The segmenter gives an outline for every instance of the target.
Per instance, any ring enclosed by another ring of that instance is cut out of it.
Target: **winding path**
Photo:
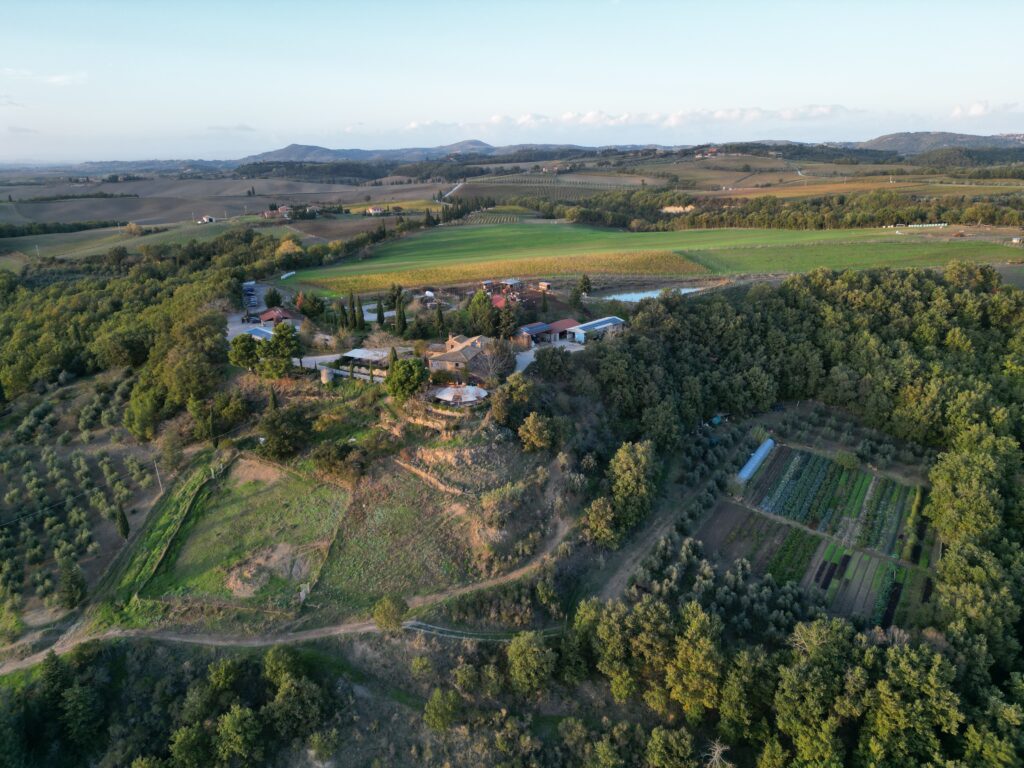
[[[252,636],[236,636],[205,633],[184,633],[167,630],[138,630],[112,629],[96,634],[90,634],[84,631],[82,626],[84,619],[79,619],[50,647],[19,659],[11,659],[0,665],[0,676],[39,664],[50,650],[62,655],[87,642],[125,638],[145,638],[169,642],[216,647],[258,648],[281,644],[299,643],[332,637],[380,632],[373,620],[355,620],[327,626],[291,632],[269,633]],[[407,601],[411,609],[428,607],[457,596],[515,581],[540,568],[571,531],[570,522],[556,517],[556,527],[543,548],[524,564],[513,570],[497,576],[428,595],[414,596]],[[495,633],[482,633],[445,628],[411,620],[403,623],[403,628],[452,638],[497,641],[508,638]]]

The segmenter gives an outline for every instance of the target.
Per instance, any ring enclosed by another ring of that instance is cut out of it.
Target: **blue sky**
[[[949,130],[973,133],[1024,132],[1023,46],[1024,2],[730,2],[469,2],[264,2],[38,1],[5,5],[0,53],[0,162],[189,157],[232,158],[297,142],[337,147],[429,146],[475,137],[495,144],[539,142],[682,144],[742,139],[855,140],[900,130]]]

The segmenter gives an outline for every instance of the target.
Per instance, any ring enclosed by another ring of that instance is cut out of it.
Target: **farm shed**
[[[260,323],[276,325],[282,322],[287,322],[293,320],[294,316],[288,311],[279,307],[273,307],[260,314]]]
[[[570,329],[574,328],[579,325],[578,321],[572,318],[568,318],[549,323],[545,331],[540,334],[542,341],[553,342],[566,339],[568,338]]]
[[[548,324],[541,322],[534,322],[520,327],[513,336],[513,341],[518,345],[528,348],[532,346],[549,327]]]
[[[741,482],[745,482],[750,479],[757,470],[774,447],[775,443],[773,439],[769,438],[762,443],[738,473],[738,478]]]
[[[588,341],[600,338],[607,334],[620,332],[624,326],[624,320],[616,316],[608,316],[569,328],[567,333],[573,337],[577,343],[584,344]]]
[[[341,354],[340,360],[346,363],[350,362],[360,364],[387,367],[390,354],[390,348],[384,349],[354,348]],[[403,358],[411,356],[413,352],[412,348],[404,347],[395,347],[395,351],[399,358]]]

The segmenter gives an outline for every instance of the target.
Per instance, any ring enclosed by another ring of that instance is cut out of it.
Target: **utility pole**
[[[161,495],[162,495],[164,491],[160,474],[158,465],[155,459],[154,462],[154,467],[156,474]]]

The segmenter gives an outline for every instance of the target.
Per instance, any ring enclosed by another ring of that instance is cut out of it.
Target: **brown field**
[[[741,557],[750,561],[753,572],[760,574],[764,573],[771,557],[782,543],[789,531],[789,527],[723,498],[693,537],[703,542],[706,555],[726,568]]]
[[[300,204],[311,202],[365,204],[368,196],[373,203],[400,203],[404,201],[428,199],[444,185],[421,183],[374,186],[337,185],[293,181],[282,179],[204,179],[182,180],[163,177],[130,182],[73,184],[64,181],[56,181],[42,185],[13,185],[0,187],[0,223],[57,222],[100,220],[116,220],[151,225],[187,221],[199,216],[232,217],[265,210],[271,203]],[[110,198],[80,197],[68,200],[29,202],[27,198],[96,193],[138,195],[138,197]],[[245,191],[255,186],[256,197],[247,196]],[[15,202],[5,202],[9,194]]]
[[[373,230],[379,227],[382,219],[373,217],[353,215],[335,218],[323,218],[290,222],[289,228],[315,240],[328,241],[339,239],[345,239],[361,233]],[[394,218],[382,220],[393,224]]]

